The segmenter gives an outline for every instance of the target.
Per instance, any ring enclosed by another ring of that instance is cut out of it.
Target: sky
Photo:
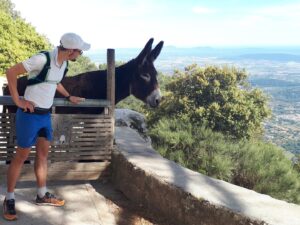
[[[15,5],[15,10],[19,11],[24,19],[36,28],[38,32],[45,35],[53,45],[58,45],[61,35],[67,32],[74,32],[79,34],[85,41],[91,43],[92,49],[109,48],[141,48],[152,36],[157,44],[162,39],[167,46],[186,47],[208,46],[213,47],[249,47],[272,46],[300,46],[300,0],[294,0],[50,0],[11,0]]]

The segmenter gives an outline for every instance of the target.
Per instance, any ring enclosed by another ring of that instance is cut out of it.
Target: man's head
[[[78,56],[82,54],[82,52],[90,49],[90,44],[84,42],[80,36],[74,33],[66,33],[61,37],[60,42],[60,44],[59,49],[68,53],[68,60],[75,61]]]

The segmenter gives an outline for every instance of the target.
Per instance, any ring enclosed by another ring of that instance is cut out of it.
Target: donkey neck
[[[131,95],[131,85],[134,74],[137,70],[138,69],[135,60],[132,60],[128,62],[127,63],[116,68],[116,103],[117,103],[122,100]]]

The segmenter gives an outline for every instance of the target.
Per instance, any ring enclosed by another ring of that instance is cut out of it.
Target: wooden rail
[[[85,99],[85,101],[83,101],[77,104],[74,104],[63,98],[55,98],[54,101],[53,105],[54,107],[58,106],[75,107],[111,107],[111,102],[108,100],[89,99]],[[13,101],[11,96],[0,96],[0,105],[6,105],[11,106],[16,104]],[[21,96],[20,98],[22,98]]]

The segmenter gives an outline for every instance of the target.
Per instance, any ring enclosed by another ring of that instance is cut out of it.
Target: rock
[[[122,127],[129,127],[133,129],[138,132],[141,137],[147,142],[149,142],[151,141],[150,137],[147,136],[147,132],[148,130],[146,126],[146,123],[144,115],[135,111],[128,109],[115,109],[115,126]]]

